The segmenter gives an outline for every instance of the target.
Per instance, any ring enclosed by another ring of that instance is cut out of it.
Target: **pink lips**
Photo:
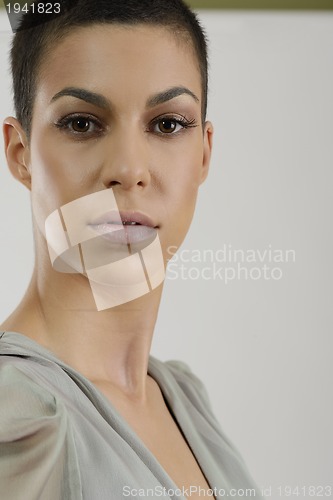
[[[104,214],[90,223],[91,226],[96,226],[102,224],[120,224],[121,221],[129,224],[131,223],[135,223],[139,224],[143,226],[152,227],[152,228],[157,227],[151,219],[146,215],[140,212],[132,211],[111,211]]]
[[[95,232],[105,239],[112,243],[125,244],[131,244],[143,242],[147,240],[151,240],[156,234],[157,227],[154,223],[148,216],[140,212],[130,211],[111,211],[105,214],[104,214],[89,224]]]

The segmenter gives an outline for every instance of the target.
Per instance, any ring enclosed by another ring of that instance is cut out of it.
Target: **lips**
[[[141,212],[129,211],[111,211],[105,214],[104,214],[93,221],[88,225],[97,226],[103,224],[110,224],[128,226],[134,226],[138,225],[145,226],[153,228],[159,227],[154,223],[150,217],[146,215]]]
[[[96,233],[111,243],[124,244],[137,244],[152,241],[156,235],[156,231],[158,228],[150,217],[140,212],[128,211],[111,211],[97,218],[92,222],[89,225]]]

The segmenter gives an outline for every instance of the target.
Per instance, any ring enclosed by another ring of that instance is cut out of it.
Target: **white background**
[[[199,13],[210,39],[211,71],[209,117],[215,124],[215,146],[210,176],[201,189],[195,218],[183,250],[223,249],[224,245],[243,250],[295,250],[296,261],[281,264],[265,261],[268,266],[282,268],[282,279],[236,279],[226,284],[224,279],[167,279],[151,354],[161,359],[183,359],[206,384],[216,414],[224,430],[244,456],[252,475],[259,486],[272,488],[271,498],[312,498],[309,493],[288,497],[276,487],[333,484],[332,325],[332,223],[333,149],[333,14],[327,13],[214,11]],[[18,303],[28,283],[32,271],[33,249],[28,192],[10,177],[1,147],[0,158],[0,211],[1,217],[0,276],[2,287],[0,299],[0,323]],[[1,117],[12,114],[9,72],[3,69],[0,79]],[[0,19],[0,65],[6,69],[10,35],[9,22],[2,12]],[[199,272],[206,266],[212,268],[214,264],[183,262],[189,272]],[[244,263],[250,273],[252,267],[263,267],[263,262]],[[216,263],[217,267],[238,266],[235,262]]]

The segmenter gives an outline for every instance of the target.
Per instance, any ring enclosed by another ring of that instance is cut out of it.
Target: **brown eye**
[[[61,130],[73,136],[73,138],[80,138],[80,140],[87,139],[95,137],[102,135],[105,131],[105,127],[97,118],[89,116],[77,114],[63,117],[57,122],[54,125]]]
[[[159,120],[158,127],[160,132],[163,133],[169,134],[174,132],[175,131],[177,127],[177,123],[175,120],[169,119],[164,119],[160,121]]]
[[[80,132],[80,133],[88,131],[90,126],[90,120],[89,120],[85,118],[78,118],[73,120],[72,121],[72,127],[75,132]]]

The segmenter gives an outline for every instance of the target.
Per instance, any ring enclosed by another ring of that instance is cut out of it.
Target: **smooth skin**
[[[165,262],[171,257],[168,247],[179,247],[185,237],[192,219],[199,187],[207,176],[212,148],[213,127],[209,121],[202,125],[201,112],[202,88],[197,59],[189,43],[174,37],[166,28],[147,26],[95,25],[77,29],[61,41],[43,62],[39,76],[29,143],[19,121],[12,117],[5,118],[3,129],[7,162],[14,177],[31,191],[36,256],[32,280],[20,305],[2,325],[0,329],[20,332],[44,346],[95,384],[114,405],[133,428],[179,487],[196,485],[207,488],[207,482],[170,413],[157,384],[147,373],[148,361],[163,285],[135,300],[99,313],[94,306],[89,282],[84,275],[58,273],[52,269],[43,229],[47,216],[56,209],[69,202],[104,189],[113,189],[119,209],[140,211],[151,217],[157,227]],[[83,89],[103,97],[93,103],[71,95],[52,98],[67,88]],[[176,97],[165,92],[177,88]]]

